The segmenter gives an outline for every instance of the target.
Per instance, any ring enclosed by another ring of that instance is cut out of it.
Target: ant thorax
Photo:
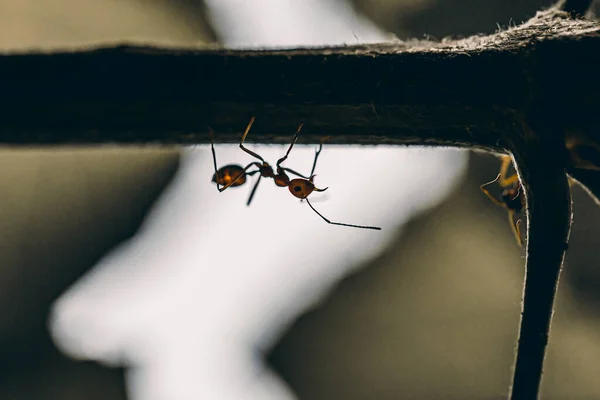
[[[273,178],[275,175],[273,169],[268,162],[263,162],[261,166],[259,166],[259,171],[261,176],[264,177]]]

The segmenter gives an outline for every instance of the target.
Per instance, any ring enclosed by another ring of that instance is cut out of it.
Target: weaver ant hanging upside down
[[[232,164],[217,168],[216,156],[214,148],[214,133],[210,128],[211,142],[211,147],[215,172],[212,178],[212,182],[215,182],[219,191],[222,192],[228,188],[242,185],[246,182],[247,177],[259,173],[259,176],[248,198],[247,205],[251,203],[260,181],[262,177],[269,178],[273,178],[275,183],[279,187],[287,187],[292,195],[302,200],[306,201],[313,211],[329,224],[366,229],[381,230],[380,227],[349,224],[336,222],[332,222],[317,211],[308,200],[308,196],[313,192],[323,192],[328,188],[320,189],[313,184],[314,173],[319,155],[322,149],[323,140],[316,152],[311,172],[307,177],[289,168],[280,165],[286,160],[298,138],[301,129],[303,124],[299,125],[296,133],[285,155],[276,162],[276,173],[272,166],[256,153],[246,148],[243,144],[248,133],[256,117],[252,117],[242,136],[239,146],[244,151],[261,161],[259,162],[255,161],[250,163],[245,167],[236,164]],[[288,173],[300,177],[293,179],[289,178]],[[257,169],[250,170],[253,166]]]
[[[496,204],[504,208],[508,211],[508,219],[518,244],[521,248],[522,242],[520,228],[519,228],[521,221],[520,215],[524,209],[525,199],[521,187],[517,173],[507,177],[508,170],[511,164],[511,160],[510,156],[503,156],[500,171],[497,177],[493,180],[480,186],[480,189]],[[504,189],[499,200],[493,196],[485,187],[496,182]],[[517,221],[514,220],[515,215],[519,215]]]

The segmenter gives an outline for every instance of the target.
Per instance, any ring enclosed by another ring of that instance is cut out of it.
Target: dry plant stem
[[[511,396],[511,400],[534,400],[538,398],[542,376],[544,359],[548,342],[555,295],[568,241],[571,222],[571,204],[570,189],[565,170],[565,157],[560,132],[553,131],[552,127],[544,124],[546,137],[539,141],[539,136],[530,131],[526,132],[524,136],[525,140],[515,147],[513,154],[527,200],[528,237],[527,242],[526,273],[520,330]]]
[[[600,41],[600,22],[571,19],[568,13],[555,10],[544,12],[525,24],[496,34],[442,42],[414,41],[372,45],[278,51],[240,51],[161,48],[150,46],[112,46],[65,51],[0,54],[0,143],[29,145],[44,144],[144,143],[179,144],[209,143],[208,126],[216,130],[218,142],[236,143],[251,116],[257,117],[250,140],[263,143],[287,143],[300,122],[306,123],[298,143],[319,143],[323,136],[331,136],[330,144],[407,144],[466,147],[502,151],[502,138],[516,135],[511,118],[515,112],[531,107],[531,92],[546,92],[534,98],[549,104],[563,103],[565,112],[575,116],[571,127],[590,133],[600,132],[600,121],[594,117],[600,107],[600,77],[597,71]],[[575,80],[585,76],[586,85],[556,84],[560,74]]]

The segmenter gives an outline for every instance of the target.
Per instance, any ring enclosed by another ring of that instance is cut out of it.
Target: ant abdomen
[[[246,181],[246,174],[244,174],[244,168],[238,165],[232,165],[234,164],[222,167],[214,174],[211,181],[223,186],[227,185],[232,186],[238,186],[243,185]]]

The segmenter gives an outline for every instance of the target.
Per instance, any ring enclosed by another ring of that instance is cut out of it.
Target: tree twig
[[[114,46],[63,52],[11,54],[0,55],[0,82],[1,94],[0,143],[33,145],[75,143],[208,143],[208,126],[215,128],[217,142],[236,142],[251,116],[258,116],[249,141],[268,143],[286,143],[299,122],[306,122],[300,142],[318,144],[324,135],[332,136],[331,143],[360,144],[409,144],[455,146],[501,151],[501,138],[515,135],[513,114],[532,106],[532,97],[547,104],[560,103],[584,116],[573,122],[579,129],[600,133],[600,122],[592,116],[600,106],[600,78],[596,72],[600,42],[600,23],[570,19],[566,13],[551,9],[518,27],[492,35],[438,43],[423,41],[331,48],[278,51],[207,51],[127,46]],[[556,84],[559,76],[586,76],[587,82],[576,94],[572,84]]]
[[[533,400],[538,398],[550,328],[556,290],[567,247],[572,217],[570,189],[565,171],[567,159],[564,144],[564,134],[546,121],[538,120],[539,124],[531,126],[523,121],[523,135],[520,141],[513,143],[513,154],[527,201],[528,236],[527,241],[526,272],[519,339],[511,395],[511,400]],[[534,133],[540,129],[544,134]]]

